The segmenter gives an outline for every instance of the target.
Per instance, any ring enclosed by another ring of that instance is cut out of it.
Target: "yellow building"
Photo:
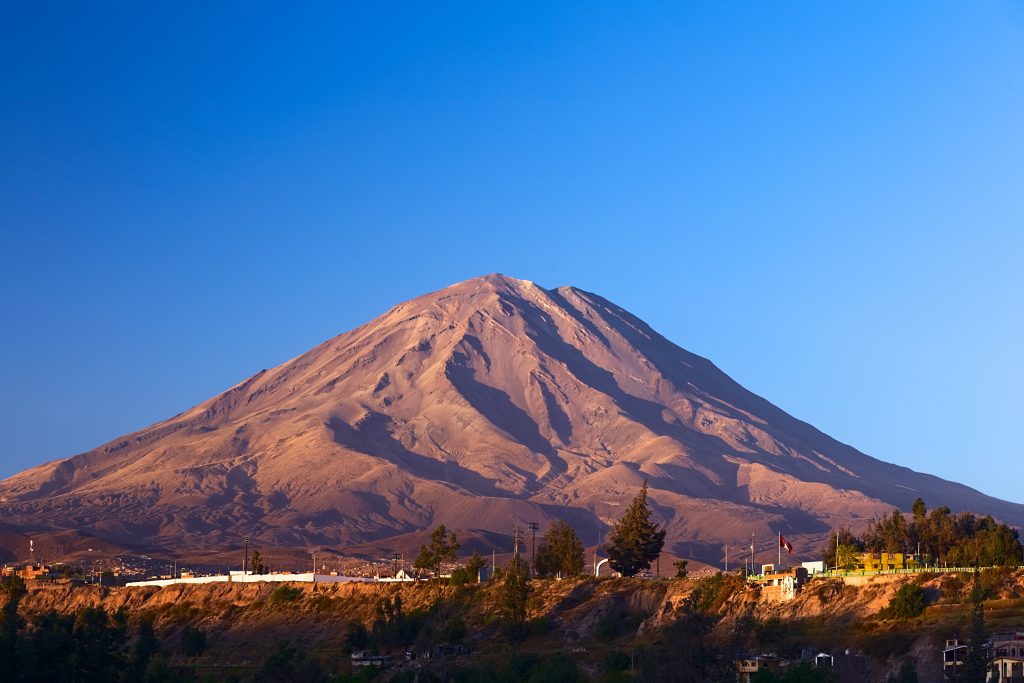
[[[901,553],[863,553],[859,554],[857,570],[874,572],[897,571],[917,568],[921,566],[918,558],[915,554]]]

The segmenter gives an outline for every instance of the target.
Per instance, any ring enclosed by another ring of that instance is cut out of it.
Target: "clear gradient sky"
[[[949,2],[532,3],[328,3],[297,10],[256,3],[8,3],[0,30],[0,476],[81,451],[186,409],[263,368],[272,367],[412,296],[494,270],[552,287],[570,283],[608,297],[789,412],[874,456],[962,482],[1004,498],[1024,503],[1024,397],[1024,7],[1020,0]]]

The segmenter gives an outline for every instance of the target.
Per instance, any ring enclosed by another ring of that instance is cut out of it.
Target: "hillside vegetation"
[[[145,664],[146,680],[445,680],[560,680],[730,680],[732,656],[747,649],[791,654],[802,648],[861,652],[873,680],[883,680],[909,659],[925,681],[933,677],[941,640],[970,626],[970,575],[875,576],[854,587],[837,579],[813,580],[802,594],[789,603],[770,603],[737,576],[720,574],[697,579],[583,579],[531,581],[525,623],[517,628],[506,619],[501,582],[456,587],[439,583],[396,584],[248,585],[228,584],[182,585],[163,588],[33,588],[17,599],[17,619],[10,614],[12,586],[6,586],[2,647],[19,650],[24,670],[38,660],[41,641],[63,632],[68,650],[103,646],[103,656],[124,662],[123,672],[138,666],[139,643],[151,650]],[[982,571],[980,581],[988,629],[1024,626],[1024,571],[1008,569]],[[353,671],[349,653],[365,649],[395,656],[395,669]],[[904,617],[889,609],[894,597],[909,586],[922,597],[923,611]],[[440,645],[463,644],[470,653],[444,651],[445,657],[422,659]],[[403,661],[406,649],[421,654],[414,662]]]

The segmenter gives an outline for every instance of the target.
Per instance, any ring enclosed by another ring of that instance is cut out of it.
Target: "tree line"
[[[896,508],[889,516],[871,521],[863,536],[857,536],[846,529],[834,531],[822,552],[826,565],[849,569],[855,566],[860,552],[874,552],[903,553],[920,551],[927,564],[947,566],[1015,566],[1024,562],[1024,550],[1017,531],[1005,524],[997,522],[991,515],[980,517],[968,512],[953,513],[945,506],[928,511],[923,500],[919,498],[914,501],[910,521]]]
[[[648,485],[645,479],[640,491],[622,517],[613,526],[608,535],[608,541],[604,547],[613,570],[624,576],[633,576],[648,569],[662,552],[666,531],[652,520],[652,512],[648,503]],[[577,533],[568,523],[558,520],[552,524],[540,541],[533,561],[532,574],[538,577],[561,578],[579,575],[584,567],[584,545]],[[454,532],[449,532],[444,525],[439,525],[432,532],[428,543],[421,545],[413,565],[416,569],[440,574],[444,563],[455,563],[461,546]],[[474,581],[476,572],[488,563],[475,552],[466,567],[472,568],[469,578]],[[685,573],[685,565],[679,570]]]
[[[0,614],[0,679],[13,682],[70,681],[85,683],[132,682],[157,683],[180,680],[180,672],[169,665],[168,652],[156,636],[151,619],[141,618],[134,629],[129,628],[127,613],[123,608],[110,614],[101,608],[86,607],[71,615],[60,614],[53,610],[40,614],[29,624],[17,611],[26,591],[24,583],[19,577],[6,577],[0,584],[0,595],[7,599]],[[199,655],[205,648],[205,632],[190,625],[182,631],[179,651],[186,656]]]

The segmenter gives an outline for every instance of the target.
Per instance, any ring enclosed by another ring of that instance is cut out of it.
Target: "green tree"
[[[860,553],[864,550],[863,542],[847,529],[839,529],[831,532],[828,542],[821,548],[822,558],[826,568],[838,568],[842,570],[850,570],[856,567]]]
[[[488,566],[488,561],[480,555],[478,551],[474,551],[467,562],[466,566],[466,570],[470,577],[472,582],[478,581],[480,571]]]
[[[21,663],[21,680],[28,681],[46,680],[51,681],[69,681],[75,679],[75,666],[76,646],[73,632],[75,620],[74,615],[61,615],[52,609],[35,617],[31,630],[27,632],[23,649],[24,658]]]
[[[205,651],[206,645],[206,635],[203,630],[190,624],[184,627],[181,634],[181,650],[184,655],[190,657],[199,656]]]
[[[867,549],[872,552],[879,552],[898,553],[905,552],[909,546],[911,533],[906,519],[898,509],[894,509],[890,515],[879,520],[872,520],[867,531],[864,536],[864,542]]]
[[[537,574],[544,576],[556,576],[565,577],[576,576],[582,572],[584,564],[584,550],[582,542],[574,530],[568,523],[558,520],[547,530],[537,554],[536,564]]]
[[[666,532],[650,519],[652,514],[647,502],[648,483],[644,480],[641,490],[624,515],[612,528],[606,550],[609,556],[609,563],[614,570],[625,576],[633,576],[641,571],[649,568],[651,563],[659,556],[663,547]]]
[[[6,601],[0,615],[0,662],[4,662],[4,668],[8,668],[8,673],[13,680],[17,671],[17,661],[19,638],[19,633],[24,624],[18,613],[19,604],[26,591],[25,584],[19,577],[11,576],[4,578],[0,585],[0,595],[5,595]]]
[[[254,550],[251,559],[251,564],[250,568],[252,574],[260,575],[268,573],[268,570],[262,561],[262,557],[258,550]]]
[[[681,559],[673,563],[673,565],[676,569],[676,573],[675,578],[686,578],[688,574],[687,568],[688,564],[688,560]]]
[[[153,620],[152,616],[145,616],[139,622],[137,638],[132,653],[130,668],[134,680],[143,680],[152,657],[159,649],[159,643],[153,628]]]
[[[472,556],[468,559],[465,566],[459,568],[452,572],[451,580],[451,584],[457,586],[463,585],[469,583],[478,583],[480,572],[483,568],[487,566],[488,561],[481,556],[478,551],[474,551]]]
[[[449,533],[443,524],[435,528],[431,535],[429,545],[421,545],[419,553],[413,565],[418,569],[430,570],[437,574],[441,574],[441,565],[445,562],[456,562],[458,551],[461,547],[454,532]]]
[[[967,651],[961,680],[973,683],[984,683],[988,669],[989,660],[984,612],[984,593],[981,585],[979,572],[974,571],[971,595],[972,614],[967,646]]]
[[[347,654],[356,651],[360,651],[366,649],[369,643],[370,637],[368,630],[362,622],[358,620],[353,619],[348,621],[346,628],[346,632],[344,642],[344,648]]]
[[[465,622],[461,617],[455,616],[448,620],[442,629],[441,634],[446,643],[458,643],[462,641],[468,633],[468,627]]]
[[[320,683],[328,680],[321,663],[316,657],[311,656],[291,642],[281,642],[275,651],[266,658],[256,675],[255,680],[259,681],[289,683]]]
[[[526,619],[527,602],[531,588],[529,582],[529,568],[525,560],[516,554],[503,572],[503,581],[500,593],[500,601],[506,617],[510,624],[516,628],[520,628]]]
[[[647,683],[706,683],[710,681],[735,681],[735,673],[729,663],[713,647],[710,641],[711,630],[715,622],[715,618],[694,610],[692,604],[684,603],[682,611],[673,622],[665,627],[656,643],[642,649],[636,656],[637,680]]]
[[[119,611],[111,619],[102,608],[87,607],[80,610],[76,617],[73,629],[75,656],[75,681],[104,682],[117,679],[124,668],[124,659],[122,655],[122,648],[125,638],[125,614]]]
[[[925,608],[926,593],[920,585],[907,583],[901,586],[890,601],[887,607],[880,611],[880,615],[884,618],[914,618],[923,612]]]

